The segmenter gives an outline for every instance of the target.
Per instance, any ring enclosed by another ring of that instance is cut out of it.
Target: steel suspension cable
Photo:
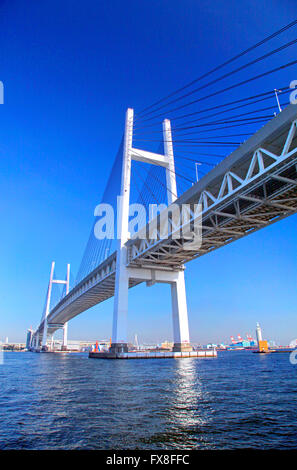
[[[205,84],[169,102],[165,105],[163,105],[153,111],[156,112],[163,108],[167,106],[183,99],[211,86],[211,85],[216,84],[220,81],[233,75],[238,72],[243,70],[279,52],[297,43],[297,37],[295,39],[283,45],[276,49],[265,54],[264,55],[253,60],[248,63],[241,66]],[[145,116],[151,114],[151,112],[143,115]]]
[[[297,64],[297,60],[295,60],[264,72],[262,73],[244,80],[238,83],[229,86],[219,90],[215,92],[216,96],[246,84],[276,72],[292,66]],[[179,110],[210,98],[213,97],[213,93],[208,95],[204,96],[167,111],[169,113]],[[155,116],[146,119],[142,122],[151,120],[164,115],[161,113]]]

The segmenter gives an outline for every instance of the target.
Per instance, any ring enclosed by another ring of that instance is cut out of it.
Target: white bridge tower
[[[129,211],[131,166],[132,160],[144,162],[164,167],[166,172],[167,194],[168,206],[174,203],[177,198],[177,192],[172,138],[170,120],[164,120],[163,125],[164,155],[154,153],[134,148],[132,144],[133,134],[133,109],[128,109],[126,115],[123,155],[120,207],[118,207],[118,230],[119,236],[117,254],[113,320],[112,341],[110,351],[115,353],[128,351],[127,342],[127,324],[129,279],[135,279],[146,281],[148,285],[152,285],[156,282],[169,283],[171,287],[173,329],[174,351],[192,351],[189,338],[188,316],[186,298],[184,271],[184,266],[179,270],[168,271],[160,266],[149,268],[136,268],[127,266],[127,248],[126,243],[129,238],[128,224],[129,220]]]
[[[41,321],[41,324],[43,320],[43,331],[42,338],[40,338],[39,329],[32,335],[31,348],[38,350],[40,349],[40,339],[41,341],[41,350],[46,351],[49,349],[47,344],[48,338],[48,331],[51,327],[55,327],[58,325],[54,325],[48,322],[48,316],[50,312],[51,297],[52,293],[52,288],[53,284],[64,284],[66,287],[66,296],[69,292],[70,278],[70,264],[67,264],[67,272],[65,280],[54,279],[54,274],[55,262],[52,262],[51,266],[50,277],[47,293],[46,300],[46,305],[43,319]],[[65,323],[58,326],[63,329],[63,337],[62,350],[67,350],[68,334],[68,322]],[[53,338],[52,336],[51,345],[53,344]]]

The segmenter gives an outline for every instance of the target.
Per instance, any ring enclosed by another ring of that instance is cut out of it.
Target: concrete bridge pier
[[[63,351],[67,351],[68,343],[68,323],[67,321],[64,325],[63,330],[63,338],[62,349]]]
[[[184,272],[180,271],[178,274],[178,278],[175,282],[171,283],[172,314],[173,326],[173,339],[174,343],[173,350],[175,352],[181,352],[192,351],[192,348],[190,344],[189,332],[188,317]]]
[[[35,342],[34,346],[36,350],[37,349],[39,348],[39,334],[37,331],[35,338]]]
[[[139,268],[131,268],[126,268],[125,276],[126,274],[125,283],[123,281],[115,299],[112,344],[110,350],[113,353],[128,352],[127,341],[127,326],[128,304],[128,289],[129,279],[139,280],[147,283],[148,286],[152,286],[156,283],[165,283],[170,284],[171,288],[172,313],[173,329],[174,352],[187,352],[192,351],[189,335],[188,315],[186,297],[185,281],[184,276],[184,271],[166,271],[161,269]]]
[[[187,306],[184,271],[168,271],[140,268],[127,268],[127,283],[123,283],[115,301],[112,342],[110,352],[115,353],[121,353],[128,352],[127,339],[128,292],[128,282],[130,278],[145,281],[148,286],[152,286],[156,283],[166,283],[171,285],[171,292],[172,312],[174,352],[187,352],[192,351],[192,347],[190,343]]]

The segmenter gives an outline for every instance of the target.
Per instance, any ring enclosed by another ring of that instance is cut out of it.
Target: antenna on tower
[[[275,89],[274,90],[275,94],[278,107],[280,113],[281,111],[282,113],[282,108],[281,108],[278,96],[278,92],[281,93],[282,91],[283,90]],[[276,116],[276,113],[275,114]]]

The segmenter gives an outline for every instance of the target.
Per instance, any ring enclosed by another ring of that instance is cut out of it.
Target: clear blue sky
[[[0,340],[8,336],[11,341],[23,341],[28,327],[37,325],[43,307],[51,261],[55,259],[58,274],[64,277],[67,261],[76,275],[93,219],[93,211],[102,194],[110,168],[122,135],[125,109],[130,106],[140,109],[290,22],[297,16],[295,0],[270,1],[143,0],[69,1],[45,0],[38,2],[27,0],[0,1],[0,76],[5,88],[5,104],[0,106],[0,202],[1,220],[0,243]],[[296,232],[297,218],[294,216],[187,265],[186,276],[191,340],[201,342],[227,340],[231,334],[254,332],[256,321],[261,321],[265,337],[285,343],[297,337],[296,306]],[[162,285],[149,288],[143,285],[131,290],[129,294],[129,333],[131,338],[137,331],[140,341],[171,339],[170,287]],[[111,336],[112,301],[108,301],[73,319],[69,327],[69,339],[98,339]],[[297,78],[297,68],[288,71],[287,82]],[[297,58],[288,54],[289,61]]]

